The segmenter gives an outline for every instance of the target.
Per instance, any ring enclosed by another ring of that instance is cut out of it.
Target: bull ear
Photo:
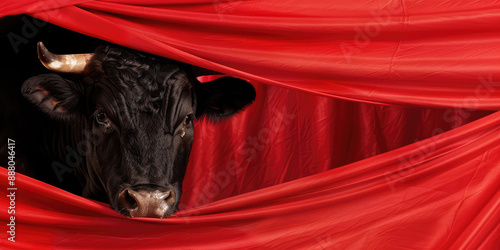
[[[205,115],[211,120],[216,121],[220,119],[228,118],[244,108],[255,100],[256,94],[254,87],[249,83],[243,80],[231,77],[223,77],[212,81],[196,85],[197,103],[197,108],[196,115],[197,117]]]
[[[76,117],[80,114],[80,102],[82,95],[82,90],[75,82],[61,77],[55,74],[44,74],[29,78],[22,84],[22,94],[31,102],[40,108],[44,112],[56,119],[70,120]]]

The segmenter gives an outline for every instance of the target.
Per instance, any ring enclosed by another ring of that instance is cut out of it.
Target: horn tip
[[[43,41],[42,43],[41,41],[37,43],[37,49],[38,55],[42,54],[40,53],[48,50],[46,48],[43,43]]]
[[[46,56],[48,51],[47,49],[41,41],[37,43],[37,52],[39,60],[41,61],[43,65],[47,67],[47,56]]]

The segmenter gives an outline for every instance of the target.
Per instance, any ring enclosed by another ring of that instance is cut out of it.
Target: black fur
[[[197,115],[198,117],[204,115],[211,121],[217,121],[225,118],[229,118],[243,108],[252,103],[256,96],[256,93],[254,88],[243,80],[230,77],[223,77],[213,81],[208,84],[202,84],[197,86],[196,90],[198,94],[198,102]]]
[[[230,117],[251,103],[255,98],[255,90],[248,82],[230,77],[224,77],[208,83],[199,83],[185,64],[120,47],[106,45],[97,48],[83,75],[75,77],[71,80],[55,74],[38,75],[29,79],[23,84],[22,92],[25,97],[54,119],[82,125],[84,131],[72,131],[73,134],[84,134],[83,165],[74,171],[80,176],[84,196],[107,202],[116,210],[125,215],[127,211],[120,207],[117,200],[118,194],[126,188],[143,185],[175,190],[176,196],[175,206],[168,211],[167,215],[174,213],[182,191],[182,184],[192,144],[194,131],[193,126],[186,117],[192,113],[199,117],[205,115],[212,121]],[[110,122],[104,125],[96,120],[96,115],[103,111]]]
[[[74,116],[80,113],[82,90],[81,87],[70,80],[65,79],[55,74],[43,74],[28,79],[22,86],[22,94],[30,101],[36,105],[46,113],[57,119],[64,119],[77,118]],[[56,102],[55,105],[51,102]]]

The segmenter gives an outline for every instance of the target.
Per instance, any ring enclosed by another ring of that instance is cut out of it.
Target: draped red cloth
[[[5,233],[0,239],[2,246],[27,249],[60,248],[193,248],[216,249],[281,248],[329,248],[494,249],[500,247],[500,114],[487,111],[500,109],[500,34],[498,26],[500,2],[491,0],[470,1],[293,1],[131,0],[88,1],[19,0],[0,2],[0,16],[25,13],[87,35],[250,80],[257,88],[257,101],[235,119],[214,125],[202,122],[195,127],[195,141],[186,176],[180,210],[175,217],[164,219],[134,219],[124,218],[104,204],[73,195],[25,176],[16,175],[16,243],[9,242]],[[0,169],[2,224],[8,224],[7,170]]]

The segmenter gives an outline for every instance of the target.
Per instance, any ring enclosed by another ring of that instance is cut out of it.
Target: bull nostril
[[[138,205],[136,199],[131,195],[130,190],[126,190],[128,191],[124,192],[124,200],[123,204],[126,209],[130,211],[130,210],[134,210],[138,208]]]
[[[175,195],[173,191],[168,191],[166,195],[164,196],[163,201],[160,207],[166,211],[169,208],[167,207],[172,207],[175,202]]]
[[[135,197],[134,199],[133,191],[132,191],[129,189],[125,189],[119,194],[119,198],[118,200],[120,209],[124,212],[130,213],[130,212],[138,209],[138,203],[136,199]]]

